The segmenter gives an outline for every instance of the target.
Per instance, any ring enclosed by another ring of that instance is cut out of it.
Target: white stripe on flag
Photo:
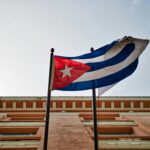
[[[135,43],[135,48],[133,52],[123,61],[115,65],[110,66],[94,71],[88,72],[84,74],[72,83],[79,82],[93,80],[102,78],[103,77],[110,75],[119,71],[123,69],[129,65],[136,60],[143,51],[147,45],[148,43],[148,41],[146,40],[136,40],[136,38],[133,42]]]
[[[105,92],[117,84],[113,84],[111,85],[99,88],[98,89],[98,96],[100,96],[105,93]]]
[[[118,43],[113,47],[106,53],[103,55],[88,59],[73,59],[71,60],[83,63],[93,63],[102,61],[106,60],[105,61],[111,58],[112,58],[122,51],[122,49],[126,46],[124,45],[128,44],[129,41],[124,39],[120,41],[118,42],[120,43]]]

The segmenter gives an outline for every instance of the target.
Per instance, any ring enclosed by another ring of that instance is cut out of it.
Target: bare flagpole
[[[53,71],[52,73],[53,69],[53,54],[54,50],[52,47],[51,52],[50,58],[49,73],[49,77],[48,86],[47,97],[47,101],[46,116],[45,128],[44,139],[43,150],[47,150],[48,135],[49,127],[50,113],[50,108],[51,94],[52,81],[52,77]]]
[[[94,128],[93,126],[94,136],[94,150],[98,150],[98,142],[97,127],[97,121],[96,108],[97,108],[96,105],[96,88],[94,88],[94,86],[95,82],[93,81],[92,95],[93,99],[93,124]],[[90,50],[92,51],[90,52],[94,52],[94,48],[92,46]]]

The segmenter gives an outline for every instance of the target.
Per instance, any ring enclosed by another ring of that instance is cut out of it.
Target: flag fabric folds
[[[120,81],[132,74],[135,70],[138,64],[138,59],[140,55],[146,47],[148,45],[149,41],[148,40],[138,39],[129,36],[113,42],[112,43],[98,49],[91,53],[89,53],[79,56],[74,57],[54,56],[54,73],[53,86],[53,90],[59,90],[72,91],[85,90],[95,88],[100,88],[103,94],[103,92],[104,92]]]

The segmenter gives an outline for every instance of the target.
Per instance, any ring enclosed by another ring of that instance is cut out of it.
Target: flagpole
[[[47,97],[47,101],[46,116],[45,128],[44,139],[43,150],[47,150],[48,136],[49,127],[50,113],[50,107],[51,95],[51,91],[52,77],[52,71],[53,65],[52,67],[53,63],[53,54],[54,50],[52,47],[51,52],[50,58],[49,73],[49,77],[48,86]]]
[[[96,105],[96,87],[95,89],[93,85],[92,91],[93,103],[93,121],[94,129],[93,127],[94,133],[94,150],[98,150],[98,143],[97,128],[97,121],[96,108],[97,108]],[[90,50],[92,51],[90,52],[94,52],[94,48],[92,46]],[[93,81],[93,84],[95,84],[95,81]]]

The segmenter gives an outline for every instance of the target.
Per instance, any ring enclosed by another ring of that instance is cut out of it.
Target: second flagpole
[[[49,125],[50,115],[50,108],[51,94],[52,80],[53,75],[52,77],[53,71],[53,54],[54,56],[53,52],[54,54],[54,50],[52,47],[51,52],[50,59],[49,72],[49,76],[48,87],[47,96],[47,100],[46,115],[45,130],[44,137],[43,150],[47,150],[48,140]]]
[[[97,113],[96,107],[97,109],[96,102],[96,90],[94,86],[95,82],[94,80],[93,83],[92,93],[93,101],[93,124],[94,138],[94,150],[98,150],[98,143],[97,128],[97,118],[96,111]],[[93,51],[94,53],[94,48],[93,47],[90,49],[92,54]]]

